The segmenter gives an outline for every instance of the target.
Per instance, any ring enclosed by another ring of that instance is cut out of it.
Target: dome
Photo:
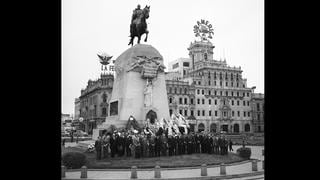
[[[163,66],[163,58],[159,51],[154,48],[153,46],[144,44],[137,44],[132,47],[128,49],[124,52],[117,58],[114,65],[123,68],[127,71],[131,66],[131,64],[132,64],[139,60],[135,58],[133,57],[142,56],[146,56],[147,58],[151,58],[158,57],[157,61],[161,63]]]

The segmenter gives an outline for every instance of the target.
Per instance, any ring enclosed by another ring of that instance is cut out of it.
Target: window
[[[244,110],[243,115],[245,118],[246,116],[246,112]]]
[[[174,63],[176,64],[172,65],[172,69],[174,69],[180,66],[179,65],[178,63]]]
[[[247,105],[246,104],[244,100],[243,102],[243,106]]]
[[[205,99],[202,99],[202,104],[205,104]]]
[[[233,87],[233,82],[231,82],[231,87]]]
[[[182,104],[182,98],[179,98],[179,104]],[[180,112],[180,114],[181,114],[181,113]]]
[[[177,88],[174,88],[174,93],[177,94]]]
[[[107,109],[106,108],[102,108],[102,114],[104,117],[107,113]]]
[[[200,99],[197,99],[197,104],[200,104]]]
[[[201,81],[198,81],[198,85],[201,85]]]
[[[182,94],[182,88],[180,88],[180,94]]]
[[[107,96],[104,92],[103,97],[103,102],[106,103],[107,101]]]
[[[222,81],[220,81],[220,86],[222,86]]]
[[[187,98],[184,99],[184,104],[187,104]]]
[[[245,97],[245,92],[243,92],[243,97]]]
[[[228,82],[226,82],[226,86],[228,86]]]
[[[260,105],[261,104],[257,103],[257,111],[260,111]]]
[[[214,81],[214,86],[216,86],[216,81]]]
[[[169,103],[172,103],[172,98],[170,97],[169,99]]]
[[[209,110],[209,116],[212,116],[212,112],[213,111]]]
[[[238,99],[237,102],[238,107],[240,103]]]
[[[200,116],[200,110],[198,110],[197,113],[198,116]]]
[[[232,117],[234,117],[234,111],[232,111]]]
[[[187,116],[188,116],[187,110],[184,110],[184,115]]]
[[[180,114],[182,115],[182,110],[180,108],[179,113]]]
[[[211,91],[209,89],[208,94],[211,95]]]
[[[226,96],[228,96],[228,91],[226,91]]]
[[[257,114],[257,120],[260,121],[260,114]]]
[[[205,116],[205,110],[202,111],[202,116]]]
[[[220,71],[220,80],[222,80],[222,73]]]
[[[208,85],[210,86],[211,85],[211,81],[208,81]]]
[[[240,111],[237,111],[237,114],[239,118],[240,116]]]
[[[207,57],[207,53],[204,53],[204,59],[207,60],[208,60]]]
[[[185,94],[187,94],[187,88],[185,88],[184,91]]]
[[[223,114],[225,118],[226,116],[226,112],[224,110]]]
[[[217,91],[214,91],[214,95],[216,96],[217,95]]]
[[[239,87],[239,83],[237,81],[237,87]]]
[[[197,94],[200,94],[200,90],[198,88],[197,90]]]
[[[185,67],[189,67],[189,62],[183,62],[183,66]]]
[[[220,96],[224,95],[223,94],[222,90],[221,92],[220,90]]]
[[[191,116],[194,116],[194,111],[192,109],[190,112]]]
[[[202,95],[204,95],[204,90],[202,90]]]
[[[250,112],[248,112],[248,117],[250,117]]]
[[[251,105],[250,104],[249,100],[248,102],[247,100],[247,106]]]
[[[217,105],[217,100],[215,98],[215,105]]]
[[[211,99],[207,100],[209,101],[209,105],[211,105]]]
[[[248,91],[247,96],[248,98],[250,96]]]
[[[170,87],[169,89],[169,93],[172,93],[172,88]]]
[[[234,105],[234,100],[233,101],[232,99],[231,104]]]
[[[239,97],[239,92],[237,92],[237,97]]]
[[[171,108],[169,111],[170,117],[172,114],[173,110]]]
[[[194,98],[190,99],[190,104],[195,104],[193,103],[193,99]]]
[[[223,104],[226,105],[226,101],[224,99]]]
[[[218,116],[218,112],[216,110],[215,112],[215,116],[217,117]]]

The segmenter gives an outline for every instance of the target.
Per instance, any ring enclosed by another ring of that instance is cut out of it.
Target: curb
[[[219,176],[215,176],[197,177],[179,178],[158,178],[156,179],[165,180],[174,180],[172,179],[181,180],[216,180],[229,179],[238,178],[249,177],[261,175],[264,175],[264,171],[259,171],[257,172],[245,173],[241,174],[225,175]],[[96,178],[86,178],[86,180],[108,180],[110,179]],[[70,179],[68,178],[62,178],[60,179],[67,180],[81,180],[81,178]],[[147,179],[143,178],[143,179],[138,178],[134,180],[153,180],[156,178]],[[119,180],[130,180],[130,178],[124,178],[122,179],[116,179]],[[259,177],[258,179],[260,179]]]
[[[201,168],[201,164],[200,166],[182,167],[165,168],[161,167],[162,170],[177,170],[194,169],[199,169]],[[131,168],[115,169],[110,168],[108,169],[88,169],[88,171],[131,171]],[[252,162],[253,160],[257,160],[259,162],[262,160],[254,159],[249,159],[251,160],[240,161],[242,162],[237,162],[226,164],[224,165],[227,166],[234,166],[243,164]],[[153,171],[154,169],[154,167],[146,168],[139,168],[138,166],[137,171]],[[81,171],[81,169],[67,169],[66,172],[76,172]],[[220,167],[220,164],[217,164],[213,165],[207,165],[207,168],[211,168]]]

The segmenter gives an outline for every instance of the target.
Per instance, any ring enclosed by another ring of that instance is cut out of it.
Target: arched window
[[[184,104],[185,104],[189,103],[187,102],[187,98],[184,98]]]
[[[250,132],[250,125],[249,124],[245,124],[245,132]]]
[[[198,132],[201,132],[205,130],[205,127],[203,123],[200,123],[198,126]]]
[[[210,132],[216,133],[217,127],[218,126],[214,123],[213,122],[210,126]]]
[[[239,133],[239,124],[234,124],[233,129],[234,127],[234,133]]]
[[[169,99],[169,103],[172,103],[172,98],[170,97]]]

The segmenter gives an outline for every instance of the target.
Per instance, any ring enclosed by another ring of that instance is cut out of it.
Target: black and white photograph
[[[265,124],[265,86],[265,0],[102,0],[62,0],[61,6],[61,179],[148,179],[200,179],[208,179],[261,180],[265,179]]]

